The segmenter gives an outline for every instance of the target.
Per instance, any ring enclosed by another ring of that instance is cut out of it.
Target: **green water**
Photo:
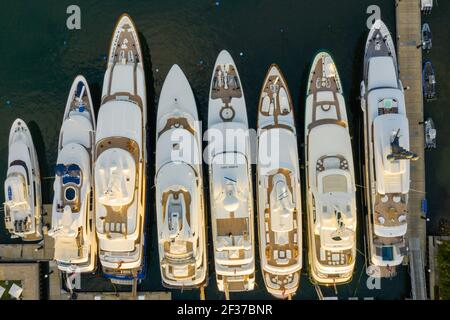
[[[42,177],[53,176],[59,130],[70,85],[77,74],[83,74],[89,82],[95,104],[98,109],[110,38],[117,18],[122,12],[129,12],[140,31],[145,50],[149,95],[148,111],[150,128],[154,128],[157,98],[165,76],[173,63],[178,63],[187,75],[197,99],[200,119],[207,120],[207,99],[212,67],[220,49],[227,49],[235,59],[242,81],[246,99],[250,127],[256,126],[256,106],[261,85],[268,67],[272,63],[278,63],[286,76],[295,104],[300,144],[303,139],[303,119],[306,82],[311,60],[317,51],[325,49],[333,55],[342,80],[355,144],[355,162],[359,163],[357,153],[360,120],[359,85],[362,78],[362,59],[366,35],[367,6],[375,4],[381,8],[381,17],[394,34],[395,18],[394,0],[327,0],[317,1],[295,0],[220,0],[218,6],[211,0],[76,1],[82,12],[81,30],[70,31],[66,27],[66,9],[73,1],[22,1],[0,3],[0,40],[0,182],[4,179],[7,166],[7,143],[9,128],[15,118],[20,117],[29,124],[39,156]],[[440,83],[440,100],[432,106],[426,106],[434,118],[439,131],[439,149],[430,156],[434,167],[442,169],[442,174],[436,170],[428,178],[430,208],[444,214],[450,203],[437,200],[449,192],[445,187],[450,173],[446,168],[444,154],[448,153],[445,143],[445,117],[439,117],[445,112],[444,95],[445,62],[440,56],[448,53],[448,28],[445,21],[448,16],[448,3],[442,3],[429,18],[434,35],[434,45],[432,54]],[[340,297],[374,297],[382,299],[398,299],[409,295],[407,269],[400,269],[397,278],[383,280],[380,290],[367,290],[363,255],[359,253],[353,281],[348,285],[338,287]],[[154,210],[154,195],[150,193],[150,213],[147,279],[141,284],[141,290],[161,290],[157,258]],[[107,281],[96,275],[83,278],[83,287],[88,290],[114,290]],[[316,293],[310,284],[305,266],[301,287],[295,299],[316,299]],[[232,298],[248,298],[268,299],[260,274],[258,260],[258,286],[253,293],[232,294]],[[217,293],[213,271],[212,255],[210,255],[210,284],[206,292],[208,298],[223,298],[223,294]],[[198,291],[173,292],[173,298],[198,298]],[[51,179],[44,183],[44,202],[51,202]],[[0,222],[0,243],[8,240]],[[323,288],[325,297],[335,295],[332,288]],[[363,252],[362,227],[360,223],[359,249]],[[150,148],[154,146],[155,132],[149,134]],[[429,181],[436,178],[440,188],[435,188]],[[439,34],[437,24],[443,29]],[[150,169],[150,184],[153,179]],[[3,185],[0,189],[3,200]]]

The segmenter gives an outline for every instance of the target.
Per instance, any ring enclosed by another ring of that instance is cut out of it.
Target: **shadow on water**
[[[293,101],[297,101],[296,105],[298,106],[294,114],[297,132],[297,138],[300,166],[300,172],[301,194],[302,199],[301,203],[302,211],[302,258],[301,281],[299,290],[303,290],[305,283],[309,283],[310,279],[309,274],[309,267],[307,251],[308,245],[308,226],[306,198],[307,185],[306,176],[306,168],[304,163],[305,155],[305,134],[304,118],[306,107],[306,100],[309,75],[313,57],[312,56],[311,61],[304,61],[301,69],[300,78],[300,85],[298,97],[293,97]]]
[[[43,137],[42,133],[39,127],[38,123],[33,120],[28,123],[28,125],[37,154],[38,160],[41,179],[42,201],[43,204],[48,203],[52,203],[53,199],[53,167],[49,162],[46,156],[46,150],[45,141]]]
[[[147,99],[147,121],[146,130],[147,134],[146,138],[147,158],[147,181],[146,218],[145,229],[147,235],[145,249],[145,271],[146,277],[140,284],[140,289],[155,290],[159,287],[161,282],[158,259],[158,245],[155,214],[155,200],[154,183],[153,178],[155,174],[155,168],[153,164],[155,163],[156,123],[156,115],[157,111],[155,97],[155,83],[153,75],[151,55],[147,40],[141,32],[138,32],[139,39],[141,46],[145,76]]]
[[[209,171],[209,165],[203,160],[202,165],[204,198],[205,218],[207,241],[206,245],[207,257],[207,279],[205,292],[209,295],[213,294],[217,295],[216,277],[214,259],[214,252],[212,230],[210,223],[210,211],[209,207],[210,201],[210,183],[208,171]],[[201,139],[202,139],[202,151],[206,150],[208,143],[203,137],[207,130],[207,120],[203,121],[199,112],[199,120],[202,125]],[[198,112],[201,110],[208,110],[208,102],[203,106],[197,92],[194,92],[194,96]],[[176,297],[185,298],[182,291],[176,291],[172,294]],[[193,296],[200,296],[199,290],[195,289],[190,291]],[[203,151],[202,156],[206,153]],[[205,115],[209,115],[207,111]]]
[[[356,296],[358,290],[361,284],[361,277],[365,276],[366,260],[366,242],[365,244],[366,214],[367,210],[364,204],[364,184],[363,165],[364,161],[363,152],[363,114],[360,103],[360,82],[362,78],[363,55],[366,37],[365,33],[358,38],[352,65],[351,86],[349,89],[351,99],[347,103],[347,110],[350,111],[349,126],[352,142],[355,175],[356,191],[356,204],[358,209],[357,214],[357,240],[357,253],[355,269],[353,277],[357,280],[354,286],[352,286],[353,292],[352,296]],[[352,132],[357,134],[352,134]]]
[[[102,88],[101,84],[96,82],[94,83],[89,83],[89,87],[91,94],[92,101],[94,110],[95,117],[97,118],[101,102]]]
[[[352,142],[355,174],[357,201],[358,215],[359,243],[364,242],[365,218],[366,211],[364,203],[364,184],[364,176],[363,172],[364,154],[363,127],[364,123],[363,114],[361,107],[360,92],[360,83],[363,78],[362,72],[363,60],[363,56],[359,53],[364,52],[364,48],[366,39],[366,34],[362,34],[358,40],[352,66],[352,84],[349,90],[351,99],[347,103],[347,110],[349,110],[351,114],[351,120],[349,117],[349,125]]]

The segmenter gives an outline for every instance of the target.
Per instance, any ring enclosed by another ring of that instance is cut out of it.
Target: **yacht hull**
[[[99,257],[106,278],[129,284],[134,279],[144,278],[145,253],[146,189],[146,175],[147,157],[146,142],[147,110],[145,77],[142,52],[137,29],[134,23],[127,14],[123,14],[118,20],[112,37],[107,70],[105,74],[102,96],[102,101],[97,123],[95,161],[95,209],[97,234],[99,245]],[[119,185],[117,178],[124,179],[125,184]],[[136,170],[126,170],[127,166]],[[121,163],[120,169],[116,164]],[[123,212],[118,216],[117,211]]]
[[[86,79],[82,76],[77,76],[72,84],[65,110],[58,143],[57,173],[54,184],[54,196],[52,210],[52,229],[48,232],[55,240],[55,259],[61,271],[69,273],[78,273],[91,272],[96,268],[97,246],[93,217],[91,192],[93,185],[92,173],[96,123],[90,91]],[[67,169],[75,165],[77,175]],[[71,176],[78,176],[80,181],[75,181]],[[73,193],[74,198],[67,197]]]
[[[174,65],[170,70],[163,85],[159,100],[157,116],[155,182],[156,196],[159,260],[163,287],[175,289],[186,289],[203,287],[207,285],[207,271],[206,220],[203,187],[201,138],[202,130],[198,117],[195,99],[192,90],[186,77],[178,65]]]
[[[258,192],[258,224],[259,246],[262,275],[268,292],[278,299],[285,299],[291,297],[297,292],[300,284],[302,261],[302,222],[300,173],[293,105],[285,78],[277,65],[272,65],[267,72],[261,92],[258,108],[258,157],[257,170]],[[273,185],[283,185],[287,183],[287,188],[278,189]],[[287,223],[277,224],[278,219],[285,219]],[[287,191],[288,197],[282,195]],[[282,210],[289,213],[283,215]],[[283,200],[277,200],[280,196]]]
[[[324,285],[332,285],[348,283],[352,280],[356,257],[356,203],[354,170],[351,140],[349,132],[347,115],[341,82],[334,61],[328,53],[320,52],[314,59],[309,77],[305,114],[305,153],[307,189],[308,257],[312,281]],[[335,185],[326,186],[325,181],[338,178],[346,181],[344,187]],[[346,224],[338,230],[340,223]],[[338,216],[346,216],[341,221]],[[339,236],[347,233],[347,236]]]
[[[365,183],[364,203],[368,213],[365,217],[366,235],[366,240],[368,251],[368,272],[373,276],[391,276],[395,274],[395,267],[403,262],[403,258],[406,253],[406,246],[405,237],[407,224],[405,219],[407,210],[409,183],[409,160],[399,160],[398,166],[402,166],[402,174],[404,182],[394,184],[384,177],[386,170],[394,170],[389,161],[389,155],[380,154],[380,150],[392,148],[393,138],[389,137],[390,141],[384,142],[386,134],[392,135],[393,131],[401,130],[401,143],[403,148],[409,148],[409,135],[402,84],[398,77],[398,67],[394,44],[388,29],[381,20],[377,20],[370,32],[367,40],[364,61],[364,79],[361,85],[361,107],[363,111],[364,125],[364,160],[363,171]],[[385,213],[385,202],[395,209],[393,213]],[[389,214],[391,216],[386,226],[386,218]],[[395,170],[390,176],[398,175]],[[385,142],[386,147],[378,145]]]
[[[43,239],[42,228],[42,210],[41,187],[40,173],[38,159],[37,155],[29,129],[26,124],[22,119],[16,119],[11,128],[9,136],[9,148],[7,178],[5,182],[5,225],[12,238],[20,238],[24,241],[38,241]]]
[[[214,68],[210,90],[208,117],[208,128],[207,135],[209,143],[207,150],[209,169],[211,212],[211,219],[215,262],[216,280],[219,291],[229,292],[254,290],[255,281],[254,220],[251,167],[251,152],[245,101],[237,68],[230,54],[226,51],[222,51],[217,58]]]

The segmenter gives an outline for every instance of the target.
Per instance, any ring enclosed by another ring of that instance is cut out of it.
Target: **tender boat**
[[[245,99],[238,72],[235,64],[228,51],[222,51],[219,55],[215,64],[210,88],[207,135],[209,144],[207,152],[208,156],[210,189],[211,215],[216,277],[218,289],[226,292],[254,290],[255,281],[254,223],[251,165],[251,153]]]
[[[183,72],[178,65],[174,65],[170,70],[163,85],[159,100],[158,106],[156,140],[156,171],[155,182],[159,257],[162,282],[165,287],[183,289],[204,286],[207,280],[207,239],[202,167],[202,131],[198,116],[195,99],[188,81]]]
[[[418,157],[408,150],[410,146],[408,120],[406,111],[403,85],[400,80],[394,43],[388,29],[381,20],[377,20],[370,31],[366,44],[364,62],[364,79],[361,84],[361,105],[364,115],[364,136],[365,158],[364,166],[365,186],[365,203],[368,214],[366,218],[368,254],[368,261],[370,265],[368,272],[375,276],[390,276],[395,274],[395,266],[400,265],[407,252],[405,240],[405,236],[407,229],[407,215],[408,195],[410,188],[410,161]]]
[[[287,298],[295,295],[300,283],[300,273],[302,266],[302,215],[299,158],[297,144],[297,134],[295,125],[293,104],[285,78],[277,65],[272,65],[267,74],[261,92],[258,108],[258,160],[257,164],[258,186],[258,210],[259,244],[262,275],[268,292],[278,298]]]
[[[428,118],[425,122],[425,141],[426,147],[427,149],[431,149],[436,148],[436,140],[437,132],[432,118]]]
[[[432,10],[433,6],[433,0],[420,0],[420,4],[421,10],[424,14],[430,14]]]
[[[305,154],[307,185],[307,201],[309,265],[313,282],[324,285],[348,283],[352,278],[356,259],[356,237],[357,217],[355,176],[350,133],[345,101],[343,95],[342,84],[336,66],[332,58],[328,53],[321,52],[316,55],[311,68],[308,83],[305,116]]]
[[[78,76],[74,81],[71,88],[66,106],[59,138],[57,164],[55,170],[54,194],[52,210],[52,229],[47,233],[55,239],[55,259],[60,270],[64,272],[89,272],[94,270],[96,262],[96,238],[94,229],[92,196],[93,182],[92,173],[93,155],[96,124],[92,101],[89,88],[86,79],[82,76]]]
[[[5,218],[5,225],[12,238],[21,238],[25,241],[38,241],[43,238],[42,229],[42,211],[41,188],[40,173],[38,159],[29,129],[26,124],[22,119],[16,119],[11,128],[9,136],[9,147],[7,176],[4,184],[5,196],[4,210]]]
[[[435,74],[431,61],[425,61],[423,69],[422,79],[423,85],[423,94],[427,102],[428,101],[432,101],[436,99],[436,81]]]
[[[423,50],[425,50],[429,51],[432,47],[432,35],[431,30],[428,23],[424,23],[422,27],[422,46]]]
[[[96,137],[94,174],[95,182],[95,207],[96,229],[99,245],[99,257],[105,276],[119,283],[130,284],[135,278],[142,279],[143,274],[146,209],[146,165],[147,161],[146,140],[146,127],[147,111],[145,78],[141,48],[136,27],[130,17],[124,13],[120,18],[114,31],[109,54],[107,69],[104,80],[101,105],[98,116]]]

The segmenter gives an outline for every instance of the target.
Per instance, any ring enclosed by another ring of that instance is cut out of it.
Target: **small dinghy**
[[[426,149],[429,149],[436,148],[436,140],[437,132],[435,128],[434,121],[430,118],[428,118],[425,122],[425,145]]]
[[[425,50],[429,51],[432,47],[432,35],[431,30],[428,23],[424,23],[422,27],[422,49]]]
[[[423,72],[423,92],[424,96],[427,101],[432,101],[436,99],[436,85],[435,74],[431,61],[427,61],[424,63]]]
[[[433,0],[421,0],[420,2],[421,8],[421,12],[422,10],[423,14],[430,14],[432,10],[433,6]]]

